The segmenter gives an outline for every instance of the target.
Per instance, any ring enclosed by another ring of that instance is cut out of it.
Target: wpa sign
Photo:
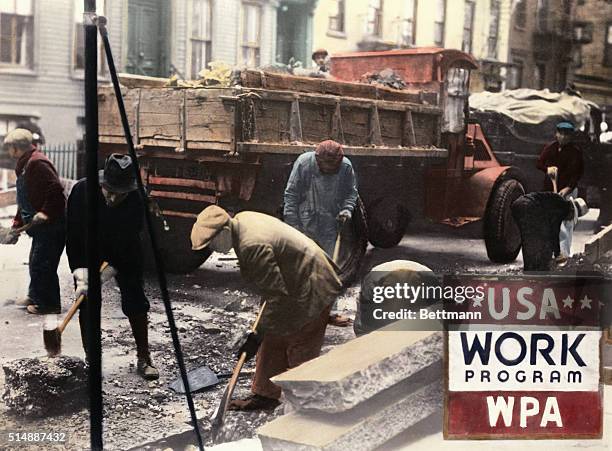
[[[600,348],[602,333],[597,327],[581,326],[568,326],[580,316],[580,307],[565,311],[569,314],[565,319],[562,305],[554,308],[553,314],[542,318],[543,325],[517,325],[518,320],[508,320],[484,326],[480,324],[449,330],[447,334],[447,380],[445,422],[445,438],[600,438],[603,430],[602,390],[600,386]],[[593,306],[597,306],[602,294],[599,289],[590,290],[582,283],[579,293],[568,293],[567,278],[557,291],[554,279],[531,279],[528,284],[536,291],[550,291],[549,295],[539,299],[561,298],[578,295],[593,300]],[[515,278],[509,286],[505,280],[487,281],[493,299],[496,292],[521,290]],[[584,308],[588,320],[579,322],[594,324],[592,309]],[[541,311],[542,305],[534,298],[530,299],[536,311]]]

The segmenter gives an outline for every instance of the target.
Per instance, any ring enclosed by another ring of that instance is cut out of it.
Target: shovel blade
[[[217,385],[219,383],[219,379],[215,373],[207,366],[202,366],[187,373],[187,376],[191,392],[193,393],[203,389]],[[169,388],[170,388],[177,393],[182,394],[186,392],[181,378],[179,378],[169,384]]]

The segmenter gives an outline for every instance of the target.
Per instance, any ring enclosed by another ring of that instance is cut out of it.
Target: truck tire
[[[338,275],[345,287],[349,285],[354,279],[360,267],[366,251],[368,240],[368,233],[366,215],[364,205],[359,197],[350,223],[343,228],[341,239],[340,250],[337,265],[339,268]]]
[[[210,250],[194,251],[191,248],[190,235],[192,226],[195,220],[190,218],[170,217],[166,216],[166,221],[170,229],[167,232],[164,228],[163,222],[160,218],[154,217],[153,221],[156,231],[158,244],[163,262],[165,271],[169,273],[180,274],[190,273],[202,265],[211,254]],[[148,231],[144,230],[141,234],[144,261],[146,270],[151,271],[155,271],[155,263]]]
[[[409,222],[409,217],[404,207],[394,199],[388,198],[381,198],[369,204],[367,212],[368,237],[371,244],[376,247],[383,248],[390,248],[395,246],[400,242],[404,235]]]
[[[511,211],[511,206],[514,201],[525,193],[523,186],[517,179],[506,179],[498,182],[494,187],[489,197],[485,213],[483,224],[484,239],[488,257],[492,262],[499,263],[508,263],[515,260],[521,248],[521,238],[519,229],[512,216]]]

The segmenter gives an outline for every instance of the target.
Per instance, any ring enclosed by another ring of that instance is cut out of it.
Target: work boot
[[[148,338],[148,322],[147,313],[134,315],[128,317],[131,326],[137,349],[137,371],[140,376],[147,380],[154,380],[159,378],[159,371],[153,366],[149,351]]]
[[[243,400],[231,400],[228,406],[228,410],[241,411],[248,411],[265,410],[270,411],[275,409],[280,403],[278,399],[266,397],[257,394],[253,394]]]
[[[16,299],[15,304],[18,308],[19,307],[27,308],[27,306],[34,304],[33,300],[28,296],[25,297],[17,300]]]

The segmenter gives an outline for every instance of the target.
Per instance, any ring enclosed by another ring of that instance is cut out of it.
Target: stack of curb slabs
[[[257,431],[264,450],[328,451],[353,449],[374,450],[442,408],[443,398],[442,372],[443,346],[443,335],[439,332],[401,330],[403,320],[337,347],[325,355],[275,377],[273,381],[282,387],[288,408],[291,412],[263,426]]]

